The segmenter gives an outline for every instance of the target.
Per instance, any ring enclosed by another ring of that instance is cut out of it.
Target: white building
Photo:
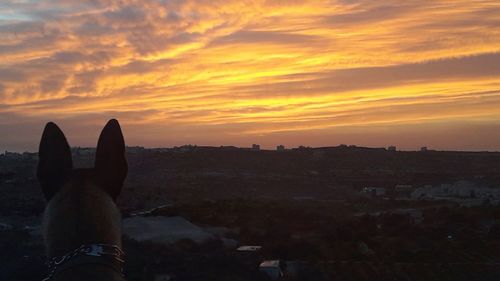
[[[265,273],[268,277],[269,275],[270,280],[277,280],[283,276],[283,272],[281,271],[280,264],[279,260],[267,260],[262,262],[259,266],[259,271]]]
[[[262,248],[261,246],[257,246],[245,245],[246,246],[241,246],[236,249],[237,251],[244,252],[254,252],[258,251]]]
[[[500,189],[484,187],[477,186],[477,185],[471,182],[465,181],[458,181],[452,184],[443,184],[435,186],[430,185],[426,185],[422,187],[417,188],[411,193],[411,197],[415,199],[449,199],[453,198],[460,199],[476,199],[497,201],[500,200]]]

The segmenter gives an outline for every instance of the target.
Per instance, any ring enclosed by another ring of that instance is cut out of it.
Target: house
[[[244,252],[254,252],[258,251],[263,247],[259,246],[255,246],[245,245],[246,246],[241,246],[236,249],[237,251]]]
[[[259,266],[259,271],[267,275],[272,281],[280,279],[283,275],[283,273],[280,266],[280,261],[278,260],[264,260]]]
[[[361,194],[369,196],[375,196],[373,197],[381,196],[386,194],[386,189],[382,187],[365,187],[361,190]]]

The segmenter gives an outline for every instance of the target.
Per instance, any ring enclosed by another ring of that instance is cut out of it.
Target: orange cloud
[[[72,143],[92,146],[90,135],[106,118],[119,117],[132,144],[156,146],[190,143],[247,145],[256,141],[268,146],[280,143],[291,145],[335,145],[341,142],[368,145],[396,144],[404,148],[414,148],[423,145],[452,149],[500,149],[500,133],[487,133],[486,128],[500,128],[500,31],[500,4],[495,1],[368,1],[364,0],[348,1],[231,1],[171,1],[97,0],[72,3],[60,0],[41,0],[35,2],[3,1],[0,10],[0,134],[10,136],[0,139],[0,149],[36,149],[39,130],[45,121],[54,120],[79,132]],[[410,134],[426,141],[421,145],[410,139],[395,137],[401,134]],[[439,135],[448,124],[455,132],[448,137]],[[468,138],[470,134],[483,134],[483,138]]]

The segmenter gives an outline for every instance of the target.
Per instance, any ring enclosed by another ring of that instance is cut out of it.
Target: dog
[[[39,161],[37,169],[37,176],[44,196],[47,202],[43,218],[43,234],[49,266],[49,276],[43,280],[58,281],[66,280],[70,281],[91,280],[124,281],[122,270],[124,259],[121,242],[121,214],[115,203],[121,191],[128,169],[125,153],[125,143],[118,120],[110,119],[102,131],[97,144],[94,168],[86,169],[73,169],[71,150],[64,134],[56,124],[51,122],[46,124],[39,146]]]

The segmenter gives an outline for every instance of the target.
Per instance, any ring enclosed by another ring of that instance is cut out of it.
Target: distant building
[[[85,147],[72,147],[71,149],[72,155],[77,156],[91,155],[95,155],[96,149],[97,148]]]
[[[172,149],[167,148],[163,148],[159,147],[161,148],[156,148],[144,149],[144,151],[149,151],[157,153],[163,153],[168,152]],[[140,151],[136,152],[139,153],[140,153]]]
[[[196,145],[186,144],[188,145],[184,145],[177,147],[179,146],[175,146],[173,149],[174,152],[178,152],[183,153],[196,150],[197,148],[197,146]]]
[[[420,151],[424,152],[429,150],[428,149],[425,145],[424,147],[421,147]]]
[[[390,151],[396,151],[396,146],[389,146],[388,149]]]
[[[218,148],[225,150],[238,150],[239,148],[235,146],[221,146]]]
[[[386,189],[382,187],[365,187],[361,190],[361,194],[368,195],[368,196],[372,196],[376,197],[377,196],[381,196],[386,194]]]
[[[143,152],[145,149],[144,147],[138,146],[133,146],[131,147],[126,147],[126,150],[128,153],[135,154]]]
[[[276,149],[278,151],[284,151],[285,150],[285,146],[283,145],[278,145]]]
[[[272,281],[280,279],[283,275],[283,273],[280,266],[280,261],[278,260],[267,260],[262,262],[259,266],[259,271],[265,273]]]
[[[236,249],[237,251],[244,252],[254,252],[258,251],[263,247],[259,246],[255,246],[245,245],[246,246],[241,246]]]
[[[260,150],[260,145],[258,144],[252,144],[252,150]]]
[[[404,184],[399,184],[394,186],[394,195],[397,197],[410,197],[413,190],[414,189],[412,185]]]
[[[301,145],[295,148],[291,148],[291,150],[302,151],[307,151],[312,150],[312,148],[308,146]]]
[[[23,158],[25,159],[38,160],[38,153],[26,152],[25,151],[22,155]]]
[[[22,156],[22,154],[15,152],[10,152],[6,150],[4,154],[4,156],[8,158],[13,159],[21,158]]]
[[[462,201],[467,200],[477,201],[478,205],[485,201],[483,200],[488,200],[490,204],[496,205],[500,203],[500,191],[498,188],[484,187],[472,182],[461,180],[463,181],[457,181],[451,184],[442,184],[433,186],[431,185],[427,185],[414,189],[411,195],[412,198],[417,199],[433,199],[457,201],[458,200]]]

